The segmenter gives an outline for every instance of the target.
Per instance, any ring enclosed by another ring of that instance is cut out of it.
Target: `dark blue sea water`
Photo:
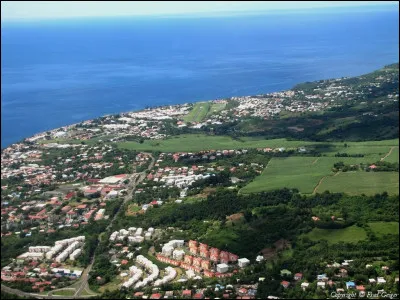
[[[160,105],[199,101],[239,95],[259,94],[287,89],[300,82],[336,77],[360,75],[394,62],[398,61],[399,51],[398,9],[361,9],[337,10],[333,9],[328,11],[297,12],[281,12],[270,14],[238,16],[183,18],[137,18],[77,20],[1,24],[1,146],[3,147],[39,132],[107,114],[144,108],[147,105]]]

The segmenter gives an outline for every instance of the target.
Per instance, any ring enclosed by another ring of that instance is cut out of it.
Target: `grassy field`
[[[348,147],[344,148],[344,143],[332,142],[333,143],[321,142],[293,141],[289,141],[285,139],[272,139],[268,140],[261,137],[244,137],[239,140],[235,140],[228,136],[210,136],[202,134],[186,134],[168,138],[164,140],[145,140],[142,144],[135,142],[121,142],[117,145],[122,148],[137,150],[158,151],[168,152],[189,151],[198,151],[205,150],[253,148],[262,148],[269,147],[274,148],[278,147],[293,148],[321,145],[327,145],[326,156],[334,156],[335,153],[340,152],[350,151],[354,147],[358,148],[353,150],[356,153],[366,153],[370,156],[375,155],[374,159],[382,157],[389,151],[391,146],[398,146],[398,139],[382,141],[360,142],[347,142]],[[384,153],[381,157],[378,153]]]
[[[336,176],[326,177],[316,191],[321,193],[328,189],[331,192],[345,192],[351,195],[360,194],[372,195],[386,191],[390,194],[398,194],[399,186],[399,172],[368,172],[361,171],[357,172],[349,172],[343,173],[343,172]]]
[[[111,281],[104,285],[99,288],[99,292],[103,293],[108,289],[109,291],[113,291],[121,288],[120,287],[120,286],[122,283],[123,282],[120,276],[117,276],[113,278],[112,281]]]
[[[333,152],[331,147],[327,147],[323,157],[300,157],[272,158],[262,174],[257,177],[240,191],[242,193],[248,193],[266,191],[285,187],[290,188],[297,188],[302,194],[310,194],[314,192],[322,193],[326,190],[333,192],[345,192],[351,194],[365,194],[370,195],[386,191],[391,194],[398,193],[399,183],[398,185],[399,176],[397,172],[368,172],[362,171],[341,173],[335,174],[331,171],[335,163],[341,161],[347,165],[365,163],[372,163],[378,161],[389,152],[391,146],[383,146],[370,143],[369,145],[364,143],[352,144],[348,147],[340,149],[344,144],[339,145],[332,143],[333,147],[337,149]],[[333,157],[336,152],[355,154],[364,154],[364,157]],[[393,161],[398,161],[398,157],[392,157]],[[388,159],[394,153],[395,147]]]
[[[320,157],[321,158],[309,157],[289,157],[285,158],[272,158],[263,173],[252,182],[239,191],[242,193],[247,193],[258,192],[286,187],[291,188],[296,188],[301,192],[307,194],[311,194],[321,178],[325,176],[333,174],[331,170],[332,166],[332,158]]]
[[[207,117],[211,116],[211,115],[216,113],[224,109],[226,105],[225,103],[212,103],[210,108],[206,116]]]
[[[374,233],[378,236],[380,236],[388,234],[399,234],[399,223],[397,222],[372,222],[367,224],[369,225],[369,226]]]
[[[75,293],[76,292],[75,289],[65,289],[63,290],[55,291],[54,290],[53,295],[62,296],[73,296]]]
[[[200,103],[196,103],[190,113],[184,117],[184,121],[189,122],[201,122],[206,116],[209,112],[211,107],[211,102],[198,102]]]
[[[399,147],[397,146],[396,148],[395,146],[389,156],[384,159],[384,161],[391,162],[391,163],[398,162],[399,162]]]
[[[364,229],[363,229],[354,225],[343,229],[323,229],[315,228],[309,233],[305,235],[309,238],[314,241],[321,240],[323,239],[328,241],[328,243],[333,244],[340,242],[355,243],[362,240],[366,239],[367,235]]]

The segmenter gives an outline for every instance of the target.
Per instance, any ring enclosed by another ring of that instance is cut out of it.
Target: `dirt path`
[[[394,148],[397,148],[394,146],[392,146],[389,151],[384,157],[380,159],[380,161],[384,161],[384,159],[386,159],[392,152]]]
[[[327,177],[329,176],[325,176],[321,178],[318,183],[315,187],[313,191],[313,195],[314,193],[315,195],[318,188],[322,182],[326,177]]]
[[[339,172],[336,172],[334,176],[336,176],[340,174],[341,172],[342,171],[337,171]]]
[[[313,161],[312,164],[313,165],[319,160],[319,156],[318,158],[315,158],[317,159]]]

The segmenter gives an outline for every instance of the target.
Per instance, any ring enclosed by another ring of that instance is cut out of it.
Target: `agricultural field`
[[[388,234],[393,234],[398,235],[399,233],[399,223],[397,222],[372,222],[367,224],[369,225],[369,226],[374,233],[378,236],[382,236]]]
[[[199,102],[197,103],[196,103],[190,113],[184,117],[184,121],[189,122],[201,122],[206,116],[209,112],[211,107],[211,102]]]
[[[343,144],[333,143],[326,145],[326,149],[322,148],[319,150],[326,156],[316,157],[300,157],[272,158],[262,174],[257,177],[240,191],[242,193],[248,193],[265,191],[287,187],[288,188],[297,188],[301,193],[305,194],[320,193],[326,190],[333,192],[345,192],[349,194],[362,194],[371,195],[386,191],[391,194],[398,193],[399,183],[399,173],[395,172],[364,172],[366,171],[332,173],[332,168],[335,163],[341,161],[347,165],[365,163],[373,163],[382,159],[392,150],[390,154],[386,159],[391,158],[393,162],[398,162],[398,157],[392,157],[393,153],[397,150],[396,146],[390,146],[390,143],[395,144],[396,140],[391,141],[364,142],[358,143],[348,143],[346,148]],[[365,157],[334,157],[336,152],[352,154],[363,154]]]
[[[242,193],[249,193],[277,189],[286,187],[291,188],[297,188],[302,193],[309,194],[313,193],[314,188],[322,177],[333,174],[331,170],[332,167],[331,158],[319,157],[321,158],[311,157],[287,157],[283,158],[272,158],[262,174],[254,179],[255,180],[239,191]]]
[[[398,146],[396,147],[392,147],[390,154],[383,160],[389,162],[393,163],[395,162],[399,162],[399,148]]]
[[[364,194],[369,195],[373,195],[377,193],[387,192],[390,194],[398,194],[399,186],[399,172],[368,172],[361,171],[357,172],[348,172],[344,173],[342,172],[336,176],[325,177],[315,192],[323,193],[326,189],[332,192],[344,192],[350,195]]]
[[[349,227],[341,229],[325,229],[315,228],[310,232],[304,235],[314,241],[323,240],[327,240],[329,244],[333,244],[341,242],[353,243],[357,243],[359,241],[364,240],[368,237],[364,229],[354,225]]]

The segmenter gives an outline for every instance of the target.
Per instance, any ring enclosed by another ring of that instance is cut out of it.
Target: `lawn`
[[[310,232],[305,235],[312,240],[315,241],[324,239],[328,241],[328,243],[333,244],[341,242],[354,243],[366,239],[367,235],[364,229],[354,225],[343,229],[323,229],[315,228]]]
[[[53,295],[60,296],[74,296],[74,295],[76,291],[75,289],[65,289],[63,290],[55,291],[54,290]]]
[[[358,172],[351,172],[341,173],[336,176],[326,177],[316,191],[321,193],[328,189],[331,192],[345,192],[351,195],[360,194],[372,195],[386,191],[390,194],[398,194],[399,186],[399,172],[370,172],[360,171]]]
[[[201,122],[206,116],[209,113],[211,105],[211,102],[198,102],[200,103],[196,103],[193,108],[183,119],[187,122]]]
[[[120,285],[122,284],[122,281],[120,276],[115,276],[111,281],[104,285],[99,288],[99,291],[104,294],[105,290],[114,291],[118,289],[120,289]],[[128,276],[127,278],[129,278]]]
[[[397,222],[372,222],[367,224],[369,225],[369,226],[374,233],[378,236],[382,236],[388,234],[399,234],[399,223]]]

